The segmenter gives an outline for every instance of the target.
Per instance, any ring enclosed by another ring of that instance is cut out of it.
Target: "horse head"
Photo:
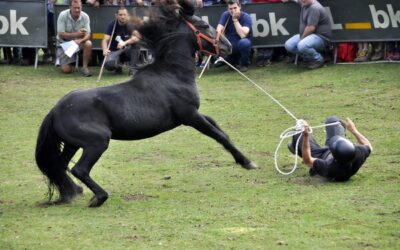
[[[228,39],[223,35],[217,32],[215,28],[210,25],[197,16],[191,16],[185,19],[186,23],[193,32],[196,37],[197,46],[199,51],[209,55],[220,56],[220,55],[224,57],[232,53],[232,46]]]

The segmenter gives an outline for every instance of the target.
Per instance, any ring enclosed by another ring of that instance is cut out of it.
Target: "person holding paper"
[[[92,44],[90,40],[90,18],[86,13],[82,11],[82,4],[81,0],[70,0],[69,9],[62,11],[59,15],[57,21],[57,61],[59,64],[63,73],[71,73],[73,70],[73,64],[76,59],[75,55],[79,50],[83,50],[83,66],[81,70],[81,74],[86,77],[92,76],[88,68],[88,64],[91,58]]]

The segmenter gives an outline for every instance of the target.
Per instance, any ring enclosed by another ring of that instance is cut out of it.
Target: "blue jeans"
[[[232,64],[235,65],[239,64],[243,66],[248,66],[252,63],[250,59],[252,43],[250,39],[246,38],[243,38],[238,41],[234,42],[231,41],[232,47],[232,54],[227,57],[227,61]]]
[[[297,34],[288,39],[285,43],[285,47],[287,51],[291,53],[296,54],[309,61],[320,61],[324,59],[319,52],[322,52],[325,48],[327,44],[326,41],[317,35],[313,34],[309,35],[300,41],[300,34]]]

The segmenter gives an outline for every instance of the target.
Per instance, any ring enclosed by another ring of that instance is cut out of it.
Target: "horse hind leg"
[[[58,205],[63,204],[69,203],[74,199],[77,194],[79,194],[83,193],[83,191],[82,187],[78,186],[71,178],[66,172],[63,172],[63,177],[61,182],[60,180],[60,185],[59,189],[60,195],[59,199],[53,202],[50,202],[50,204]],[[68,169],[68,164],[79,148],[65,143],[60,157],[62,166],[61,167],[67,171]]]
[[[227,135],[217,124],[211,117],[197,113],[192,116],[183,123],[190,126],[191,126],[200,132],[212,138],[224,146],[224,148],[230,152],[234,158],[236,162],[246,169],[253,169],[258,168],[256,164],[244,156],[230,141]]]
[[[71,173],[77,178],[85,184],[94,194],[93,198],[90,200],[89,207],[98,207],[102,205],[108,198],[108,193],[97,184],[89,175],[92,168],[97,161],[105,150],[106,150],[108,146],[108,141],[107,143],[103,143],[99,145],[95,146],[84,147],[83,152],[81,157],[75,166],[71,169]]]
[[[69,164],[73,157],[79,149],[79,147],[66,143],[64,143],[63,152],[62,150],[61,158],[63,163],[63,167],[68,171],[69,171],[68,164]],[[83,192],[83,188],[72,181],[72,178],[71,181],[74,185],[74,188],[76,192],[76,194],[82,194]]]

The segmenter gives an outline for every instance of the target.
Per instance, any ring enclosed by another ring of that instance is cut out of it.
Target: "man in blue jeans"
[[[310,69],[315,69],[323,66],[324,60],[320,53],[324,50],[327,45],[330,38],[332,37],[331,22],[328,14],[322,5],[316,0],[281,0],[284,2],[293,1],[301,5],[300,19],[299,34],[295,35],[287,40],[285,44],[285,47],[288,52],[299,55],[303,59],[310,63],[306,66]]]
[[[224,33],[226,37],[232,45],[232,54],[228,56],[227,61],[234,65],[238,65],[238,69],[243,72],[247,71],[251,61],[252,35],[252,21],[250,16],[248,13],[241,11],[241,6],[238,0],[228,0],[227,4],[229,9],[222,14],[217,27],[217,32]]]
[[[326,119],[326,124],[334,123],[340,121],[340,124],[329,126],[326,127],[326,142],[324,147],[321,147],[309,134],[309,127],[306,121],[304,121],[304,130],[300,139],[297,155],[302,157],[304,163],[310,167],[310,175],[313,176],[318,174],[332,181],[346,181],[358,171],[369,156],[372,151],[372,146],[368,139],[359,132],[351,119],[347,118],[347,122],[345,123],[335,116],[331,116]],[[355,145],[345,138],[345,127],[355,136],[359,144],[360,145]],[[302,134],[298,134],[293,137],[292,141],[288,146],[289,150],[295,155],[294,145],[296,144],[298,137]]]

